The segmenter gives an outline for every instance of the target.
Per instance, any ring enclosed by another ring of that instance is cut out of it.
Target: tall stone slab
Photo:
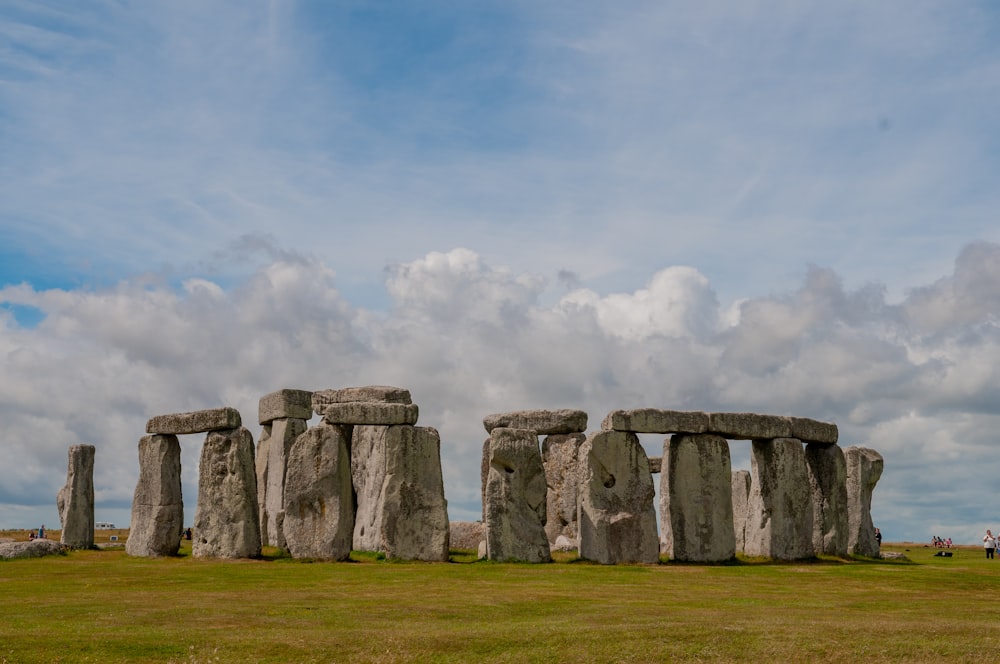
[[[261,542],[253,438],[247,429],[242,427],[234,429],[209,431],[202,448],[199,469],[199,492],[194,527],[192,555],[196,557],[231,558],[253,558],[261,556]]]
[[[61,523],[61,533],[60,542],[70,548],[91,548],[94,544],[94,489],[93,478],[95,451],[94,445],[76,445],[69,448],[68,457],[67,483],[57,494],[57,506]]]
[[[486,549],[488,559],[500,561],[550,562],[551,554],[545,530],[547,486],[536,433],[533,429],[493,428],[490,434],[490,464],[485,495],[486,521]]]
[[[746,470],[739,470],[732,473],[731,491],[732,495],[734,536],[736,552],[740,553],[744,552],[745,544],[745,534],[748,512],[748,504],[751,485],[751,473]]]
[[[325,560],[345,560],[350,556],[354,518],[350,461],[348,446],[351,436],[351,427],[331,424],[322,420],[319,425],[310,428],[298,437],[290,450],[286,473],[283,530],[288,550],[294,558],[311,558]]]
[[[178,551],[184,526],[181,482],[180,445],[176,435],[148,435],[141,438],[138,444],[139,474],[132,505],[130,530],[125,549],[128,555],[142,557],[155,557],[175,555]]]
[[[660,498],[661,531],[666,547],[665,552],[672,560],[694,562],[718,562],[732,560],[735,555],[735,545],[731,488],[732,483],[730,454],[728,441],[720,436],[708,434],[675,434],[664,443]]]
[[[287,549],[283,532],[284,506],[284,489],[288,455],[293,443],[307,428],[307,420],[299,418],[275,418],[263,424],[261,436],[257,446],[256,461],[257,484],[261,539],[263,545]]]
[[[863,447],[853,446],[843,449],[846,462],[846,476],[848,515],[848,552],[851,554],[872,557],[880,557],[880,548],[874,534],[874,528],[871,516],[871,501],[874,488],[881,476],[884,464],[883,458],[877,451]]]
[[[378,529],[381,534],[379,549],[390,559],[444,562],[448,560],[450,531],[440,458],[440,435],[434,428],[397,425],[388,428],[385,437],[385,470],[379,502],[381,507]]]
[[[813,549],[816,554],[844,557],[848,554],[848,525],[847,476],[846,461],[842,450],[839,446],[810,443],[805,447],[805,455],[812,497],[813,525]]]
[[[578,529],[577,525],[579,492],[579,449],[586,440],[584,433],[546,435],[542,443],[542,458],[547,486],[547,501],[545,530],[551,548],[555,548],[557,540],[561,537],[573,543],[578,542]]]
[[[813,557],[811,494],[802,441],[792,438],[753,440],[751,459],[751,489],[749,501],[744,550],[747,555],[784,560],[798,560]]]
[[[354,427],[350,447],[350,463],[353,489],[355,497],[355,514],[352,546],[354,550],[378,552],[382,550],[383,536],[381,529],[383,485],[385,481],[387,461],[386,437],[390,427],[378,425],[362,425]]]
[[[659,558],[659,541],[657,533],[654,500],[655,492],[646,455],[634,432],[601,431],[590,435],[580,448],[580,493],[578,519],[580,557],[604,564],[633,563],[657,563]]]

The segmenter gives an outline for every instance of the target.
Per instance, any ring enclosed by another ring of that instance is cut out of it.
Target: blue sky
[[[221,405],[237,405],[251,425],[258,396],[282,387],[323,388],[388,382],[410,388],[422,409],[421,423],[441,429],[446,480],[453,519],[475,514],[483,414],[528,407],[584,407],[594,428],[608,410],[641,406],[790,413],[838,422],[844,442],[878,448],[887,460],[873,510],[890,539],[967,538],[999,523],[1000,511],[975,489],[992,483],[1000,358],[1000,181],[1000,12],[988,2],[769,3],[423,3],[405,8],[369,2],[63,3],[0,1],[0,417],[0,527],[52,523],[68,444],[97,443],[98,519],[125,521],[137,471],[134,445],[151,415]],[[191,515],[197,442],[190,442],[184,460]]]

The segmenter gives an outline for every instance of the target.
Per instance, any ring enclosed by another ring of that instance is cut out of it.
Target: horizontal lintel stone
[[[823,445],[833,445],[838,442],[839,432],[837,425],[832,423],[823,422],[806,418],[794,417],[790,418],[791,423],[792,437],[799,439],[806,443],[813,443]]]
[[[220,430],[236,429],[242,426],[242,422],[240,414],[235,408],[229,407],[155,416],[147,421],[146,430],[147,434],[168,434],[175,435],[201,433]]]
[[[359,402],[392,403],[397,404],[411,404],[412,400],[409,390],[402,388],[390,386],[363,386],[315,391],[312,395],[312,407],[316,413],[322,415],[325,408],[332,404]]]
[[[563,409],[559,410],[531,410],[517,411],[487,415],[482,422],[487,432],[491,432],[496,428],[529,429],[540,435],[579,433],[586,431],[588,416],[586,412],[581,410]]]
[[[782,416],[756,414],[752,413],[709,413],[709,421],[708,432],[728,439],[741,440],[792,438],[792,427],[790,418]]]
[[[611,411],[604,419],[601,426],[602,430],[626,431],[636,433],[659,433],[664,434],[683,433],[698,434],[707,432],[709,421],[709,416],[706,412],[692,411],[679,411],[649,408]]]
[[[332,403],[323,407],[322,414],[327,422],[331,424],[358,425],[411,425],[416,424],[419,412],[418,406],[414,404],[388,403],[382,402],[357,402]]]
[[[311,418],[313,414],[312,404],[313,392],[295,389],[282,389],[261,397],[259,401],[258,419],[260,424],[267,424],[276,419],[289,418],[303,419],[307,420]]]

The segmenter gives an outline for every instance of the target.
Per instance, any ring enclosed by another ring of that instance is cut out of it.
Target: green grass
[[[912,544],[907,554],[914,562],[822,561],[798,564],[750,563],[715,565],[600,566],[563,557],[548,565],[477,563],[468,552],[454,552],[451,564],[406,563],[355,553],[347,563],[297,562],[269,549],[260,561],[213,561],[192,558],[186,541],[180,556],[166,559],[129,558],[121,551],[81,551],[50,558],[0,562],[0,662],[396,662],[759,661],[984,661],[990,661],[1000,644],[1000,561],[985,561],[981,549],[957,549],[953,558],[934,558],[935,550]]]

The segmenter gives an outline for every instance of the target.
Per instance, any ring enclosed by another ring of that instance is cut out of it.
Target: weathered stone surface
[[[347,560],[351,550],[354,515],[348,442],[351,437],[350,428],[321,422],[298,437],[290,450],[286,474],[283,530],[288,550],[293,557],[335,560]]]
[[[646,455],[636,435],[630,432],[601,431],[590,435],[579,449],[581,481],[578,520],[580,557],[604,564],[633,563],[658,563],[659,549],[654,502],[655,491]]]
[[[812,498],[813,522],[813,549],[815,553],[843,557],[848,553],[848,511],[846,477],[846,461],[842,450],[836,445],[810,443],[804,448]]]
[[[419,410],[417,405],[413,404],[384,403],[376,402],[346,402],[332,404],[325,406],[322,413],[326,421],[331,424],[364,425],[388,425],[407,424],[412,425],[417,422]]]
[[[126,543],[126,553],[132,556],[151,557],[175,555],[178,551],[184,526],[181,487],[180,445],[176,435],[146,435],[138,442],[139,474],[132,505],[130,531]]]
[[[657,474],[661,473],[662,469],[662,456],[655,456],[653,457],[648,457],[648,460],[651,474]]]
[[[325,408],[332,404],[352,402],[377,402],[403,404],[412,404],[411,395],[407,389],[389,386],[365,386],[363,387],[351,387],[339,389],[322,390],[314,392],[312,398],[312,407],[316,413],[322,415]]]
[[[731,560],[735,554],[731,485],[732,481],[729,442],[722,437],[708,434],[676,434],[664,443],[665,468],[661,476],[660,502],[661,532],[667,546],[666,554],[673,560],[695,562],[717,562]]]
[[[502,428],[491,430],[490,465],[487,481],[485,502],[486,512],[486,547],[489,560],[501,561],[548,562],[552,559],[545,531],[546,509],[546,480],[535,430]]]
[[[247,429],[241,427],[236,429],[209,431],[202,448],[199,469],[199,492],[194,525],[192,552],[193,557],[236,558],[253,558],[261,556],[261,543],[253,441],[252,436]]]
[[[611,411],[602,422],[601,430],[630,431],[636,433],[659,433],[663,434],[680,433],[704,433],[708,430],[709,417],[707,413],[695,411],[678,411],[649,408]]]
[[[240,414],[236,409],[228,407],[156,416],[147,421],[146,432],[152,434],[167,434],[176,435],[202,433],[219,430],[229,430],[239,428],[242,424]]]
[[[450,548],[460,550],[465,550],[478,551],[480,543],[485,542],[486,531],[484,523],[480,521],[472,522],[465,522],[451,521],[449,525],[450,535]]]
[[[792,431],[790,419],[782,416],[756,414],[752,413],[710,413],[708,431],[728,439],[739,440],[746,440],[787,438],[791,437]]]
[[[352,548],[357,550],[383,552],[390,558],[411,560],[446,561],[448,556],[448,518],[440,461],[440,438],[436,429],[398,425],[390,427],[360,426],[354,429],[351,448],[352,479],[356,498],[356,509]]]
[[[53,540],[43,539],[37,539],[30,541],[0,543],[0,559],[6,560],[24,558],[35,558],[58,554],[65,552],[68,547],[59,542]]]
[[[276,419],[289,418],[308,420],[312,417],[313,413],[312,405],[313,393],[309,391],[293,389],[283,389],[263,396],[259,401],[258,416],[259,424],[264,425],[269,423]]]
[[[262,544],[287,549],[283,532],[284,506],[284,489],[288,455],[294,442],[307,428],[306,420],[298,418],[282,418],[275,419],[264,425],[256,454],[257,492]]]
[[[449,550],[449,525],[440,458],[440,435],[434,428],[400,425],[389,427],[385,437],[385,473],[380,500],[381,512],[379,527],[382,538],[379,548],[390,559],[447,562]]]
[[[745,542],[745,533],[748,505],[751,483],[751,473],[746,470],[739,470],[732,473],[731,491],[732,495],[734,536],[735,542],[735,551],[739,553],[744,552]]]
[[[578,540],[577,518],[578,514],[579,461],[578,450],[587,437],[581,433],[547,435],[542,444],[542,458],[547,485],[547,502],[545,530],[551,549],[559,537],[564,537],[574,543]],[[571,548],[576,548],[575,543]]]
[[[790,417],[791,431],[791,437],[796,438],[807,444],[824,445],[833,445],[838,442],[839,432],[837,424],[822,422],[802,417]]]
[[[490,465],[490,444],[491,440],[488,436],[483,445],[481,460],[481,489],[482,521],[485,525],[486,517],[486,489]]]
[[[533,410],[517,411],[487,415],[483,421],[486,431],[491,433],[494,428],[508,428],[533,430],[540,435],[577,433],[586,431],[588,417],[586,411],[563,409],[561,410]]]
[[[69,447],[67,478],[66,485],[57,493],[57,507],[62,526],[60,542],[70,548],[92,548],[94,544],[94,488],[93,477],[95,454],[95,447],[91,445],[77,445]]]
[[[753,440],[751,456],[751,485],[744,548],[747,555],[784,560],[797,560],[813,557],[811,493],[802,443],[796,438]]]
[[[351,435],[350,452],[350,461],[352,484],[355,497],[355,509],[352,548],[357,551],[381,552],[383,534],[381,530],[382,504],[382,493],[387,464],[386,437],[389,426],[355,426]]]
[[[874,534],[874,528],[870,513],[873,490],[883,472],[884,462],[883,458],[877,451],[863,447],[853,446],[843,449],[846,462],[846,484],[848,519],[848,552],[855,555],[878,557],[880,548]]]

